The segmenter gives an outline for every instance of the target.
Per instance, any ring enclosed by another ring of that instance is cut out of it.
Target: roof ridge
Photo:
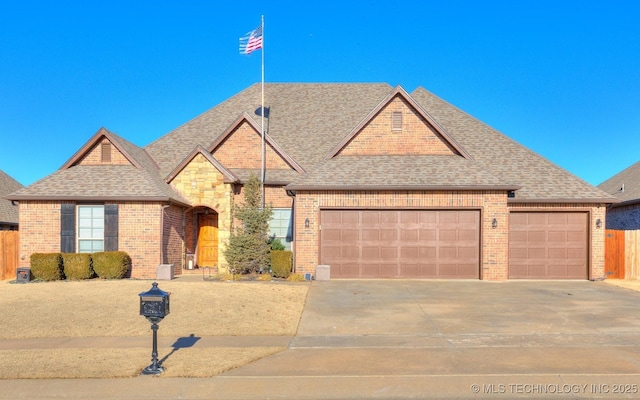
[[[240,96],[254,87],[261,84],[259,83],[254,83],[248,87],[225,99],[213,106],[208,108],[199,114],[191,118],[162,135],[157,138],[143,147],[145,150],[155,144],[166,136],[183,127],[213,110],[230,101],[235,98]]]

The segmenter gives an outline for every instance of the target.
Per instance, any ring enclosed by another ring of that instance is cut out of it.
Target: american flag
[[[262,48],[263,40],[263,28],[261,24],[259,27],[254,30],[249,32],[244,36],[240,38],[239,50],[241,54],[250,54],[252,51],[257,50]]]

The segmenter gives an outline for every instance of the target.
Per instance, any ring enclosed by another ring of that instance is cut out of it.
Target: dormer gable
[[[333,149],[325,158],[330,159],[338,155],[364,155],[368,156],[383,155],[453,155],[471,159],[470,155],[447,133],[442,126],[413,99],[402,87],[398,86],[390,93],[340,142]]]
[[[210,154],[208,150],[201,146],[197,146],[166,178],[166,183],[171,183],[186,167],[195,163],[203,163],[211,167],[215,168],[220,175],[224,183],[234,183],[239,182],[239,178],[226,168]]]
[[[260,169],[262,161],[262,128],[244,111],[208,148],[213,157],[228,169]],[[304,169],[292,158],[284,150],[269,134],[264,133],[265,165],[267,169],[282,169],[287,170],[292,169],[300,173],[305,173]]]
[[[78,165],[132,165],[138,168],[142,168],[132,155],[127,151],[121,138],[103,127],[86,142],[84,146],[77,151],[60,169],[66,169]]]

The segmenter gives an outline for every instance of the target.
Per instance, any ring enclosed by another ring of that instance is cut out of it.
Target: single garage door
[[[509,250],[509,277],[513,279],[523,278],[536,279],[588,279],[588,234],[587,226],[588,217],[587,213],[541,212],[511,212],[510,217]]]
[[[322,210],[321,216],[320,257],[321,264],[331,265],[331,278],[479,278],[480,262],[479,249],[480,245],[479,210]]]

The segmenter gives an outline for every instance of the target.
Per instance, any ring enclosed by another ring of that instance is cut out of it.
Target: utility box
[[[32,279],[31,269],[28,267],[18,267],[17,270],[16,281],[19,283],[27,283],[31,281]]]
[[[162,264],[157,267],[156,274],[156,279],[159,280],[172,280],[174,277],[174,264]]]
[[[316,270],[315,279],[318,281],[329,281],[330,279],[330,265],[317,265]]]

